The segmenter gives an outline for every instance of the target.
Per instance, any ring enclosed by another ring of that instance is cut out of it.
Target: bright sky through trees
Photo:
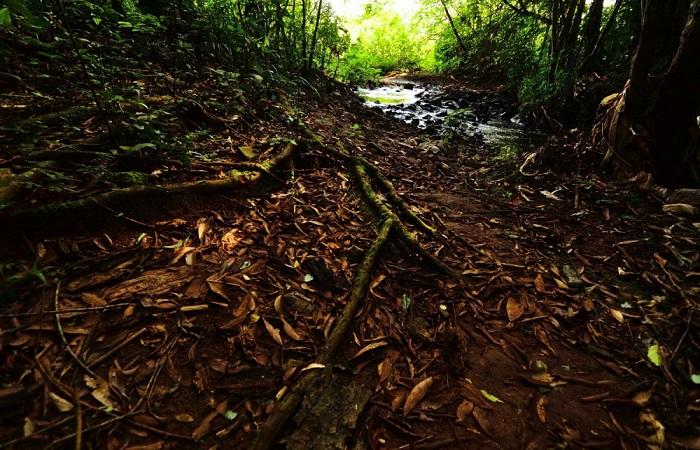
[[[336,13],[340,16],[351,20],[362,15],[364,6],[369,0],[330,0],[330,3]],[[420,0],[388,0],[386,3],[386,11],[392,10],[399,14],[405,21],[409,21],[417,11],[419,7]]]

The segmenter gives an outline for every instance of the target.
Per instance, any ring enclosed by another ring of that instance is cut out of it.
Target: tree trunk
[[[651,113],[652,118],[649,127],[658,148],[654,148],[653,162],[659,174],[671,181],[682,167],[691,168],[697,149],[688,148],[693,142],[693,138],[699,134],[697,118],[700,113],[700,0],[692,5],[689,14],[689,19],[680,40],[680,44],[669,68],[663,76],[658,91],[657,100]]]
[[[589,48],[590,44],[586,45],[584,33],[584,59],[581,64],[579,72],[582,74],[586,73],[594,69],[598,54],[600,53],[607,35],[615,21],[621,6],[622,6],[622,0],[616,0],[615,4],[609,18],[602,31],[598,32],[602,18],[602,10],[603,2],[600,0],[601,8],[600,12],[601,16],[599,20],[598,27],[595,31],[596,35],[595,40],[592,41],[593,45]],[[592,32],[591,30],[591,38],[593,38]]]
[[[307,15],[307,0],[302,0],[301,5],[302,3],[302,24],[301,28],[302,38],[302,61],[306,61],[307,47],[307,35],[306,31]],[[302,65],[303,67],[303,62]]]
[[[442,5],[444,9],[446,16],[450,24],[452,30],[459,45],[461,49],[465,55],[469,52],[461,37],[455,25],[446,3],[445,0],[441,0]]]
[[[674,26],[663,14],[659,14],[659,7],[663,8],[663,0],[647,0],[640,39],[625,90],[611,104],[602,122],[602,132],[608,146],[607,160],[614,157],[616,173],[627,176],[646,171],[654,173],[659,181],[668,185],[678,185],[690,182],[692,177],[697,178],[698,160],[698,136],[700,132],[696,119],[700,111],[700,57],[700,0],[695,0],[690,8],[680,43],[669,67],[653,86],[650,80],[651,71],[658,62],[658,51],[668,30],[661,28]]]
[[[308,59],[307,72],[310,73],[313,67],[313,61],[314,55],[316,48],[317,43],[318,31],[322,9],[323,4],[323,0],[319,0],[317,13],[316,20],[313,32],[311,46]]]

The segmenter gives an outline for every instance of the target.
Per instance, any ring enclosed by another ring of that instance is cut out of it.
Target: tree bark
[[[318,5],[318,9],[317,13],[316,20],[313,32],[307,67],[307,72],[310,73],[313,67],[313,61],[314,55],[316,48],[317,43],[318,33],[323,3],[323,0],[319,0]]]
[[[647,0],[640,39],[625,91],[612,102],[603,120],[602,134],[608,146],[608,157],[615,157],[615,167],[618,173],[625,176],[633,175],[640,171],[652,172],[662,184],[677,186],[697,179],[700,128],[696,119],[700,111],[700,57],[700,0],[694,0],[689,10],[687,20],[676,52],[665,73],[653,83],[650,77],[654,65],[658,63],[658,50],[662,49],[662,38],[673,25],[663,13],[663,0]]]
[[[452,30],[459,45],[461,49],[465,55],[469,52],[458,30],[455,25],[446,3],[445,0],[440,0],[445,12],[447,18],[450,24]]]

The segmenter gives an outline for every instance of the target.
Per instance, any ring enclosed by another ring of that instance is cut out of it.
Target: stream
[[[375,108],[396,119],[416,126],[421,129],[443,137],[451,133],[474,139],[499,155],[506,157],[515,155],[540,145],[546,141],[547,136],[533,127],[522,122],[510,104],[499,94],[470,90],[458,91],[448,91],[437,85],[393,78],[374,88],[356,88],[356,93],[364,100],[367,107]]]

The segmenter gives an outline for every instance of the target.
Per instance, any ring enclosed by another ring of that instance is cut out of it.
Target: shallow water
[[[482,141],[486,146],[499,153],[522,152],[544,143],[546,136],[534,128],[523,124],[517,116],[510,117],[506,111],[494,110],[493,105],[483,108],[488,99],[475,100],[463,99],[455,99],[453,95],[448,96],[439,87],[416,84],[400,80],[391,84],[386,84],[373,88],[357,88],[356,93],[363,98],[368,107],[376,108],[397,119],[443,136],[449,133],[455,133]],[[474,112],[480,110],[480,117]]]

